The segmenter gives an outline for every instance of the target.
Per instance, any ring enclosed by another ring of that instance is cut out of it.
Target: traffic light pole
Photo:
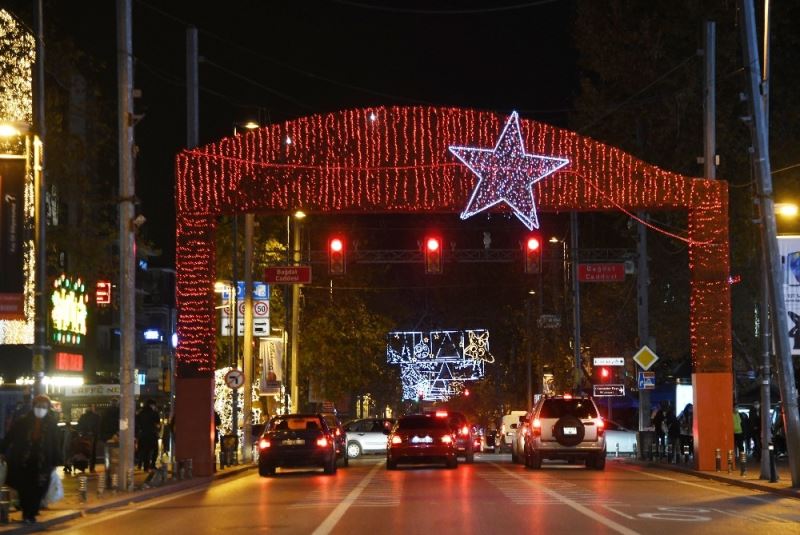
[[[576,393],[580,390],[582,382],[581,330],[580,320],[581,316],[580,311],[580,287],[578,279],[578,252],[579,248],[578,215],[576,211],[570,211],[570,228],[571,268],[573,291],[573,297],[574,357],[575,374],[574,379],[574,386]]]
[[[244,264],[244,329],[243,370],[244,379],[243,392],[243,443],[242,458],[244,463],[252,462],[252,438],[251,434],[252,424],[252,396],[253,374],[253,299],[252,292],[253,288],[252,261],[254,225],[254,214],[249,213],[245,215],[245,241]]]

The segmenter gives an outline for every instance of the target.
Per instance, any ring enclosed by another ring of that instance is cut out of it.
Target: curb
[[[717,473],[699,471],[679,466],[646,461],[639,463],[646,467],[672,471],[694,476],[699,478],[711,480],[760,491],[774,493],[793,498],[800,499],[800,490],[789,488],[779,488],[768,486],[770,483],[756,483],[752,481],[742,480],[715,474]]]
[[[212,476],[199,477],[160,487],[156,487],[127,494],[122,494],[105,502],[79,509],[66,510],[62,514],[56,513],[54,517],[40,521],[33,525],[17,524],[0,525],[0,533],[29,533],[48,530],[46,529],[68,521],[83,517],[89,514],[95,514],[110,509],[135,503],[144,502],[156,498],[196,487],[210,484],[216,481],[229,478],[255,468],[257,465],[241,465],[227,471],[218,473]]]

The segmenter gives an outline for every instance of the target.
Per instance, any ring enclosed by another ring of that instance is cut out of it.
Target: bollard
[[[193,461],[190,457],[190,459],[186,459],[185,464],[186,462],[186,478],[188,479],[192,479],[193,477]]]
[[[673,457],[673,444],[669,443],[667,447],[667,462],[671,464]]]
[[[655,459],[657,450],[657,444],[653,443],[651,443],[650,454],[650,459],[651,461]]]
[[[619,456],[619,449],[620,451],[619,443],[616,443],[615,457],[618,458]]]
[[[739,455],[740,474],[743,478],[746,474],[747,468],[747,458],[746,451],[742,450]]]
[[[119,488],[119,475],[115,472],[111,474],[111,487],[112,493],[116,494]]]
[[[5,524],[9,524],[10,500],[10,488],[4,485],[0,487],[0,523]]]
[[[683,446],[684,463],[687,464],[689,463],[690,451],[688,444]],[[716,470],[719,471],[719,470],[720,469]]]
[[[128,492],[133,491],[135,483],[134,476],[134,468],[129,468],[126,474],[126,484],[125,491]]]
[[[778,478],[776,468],[776,463],[774,445],[773,443],[769,443],[768,447],[769,453],[770,475],[769,483],[774,483],[778,481]]]
[[[97,495],[98,497],[102,497],[105,491],[106,481],[105,474],[101,474],[103,475],[98,475],[97,480]]]
[[[78,479],[78,489],[79,499],[81,503],[86,503],[88,496],[88,479],[86,475],[81,475]]]
[[[731,474],[733,470],[733,450],[728,450],[727,456],[727,460],[728,470],[727,469],[728,474]]]
[[[716,472],[720,472],[721,470],[721,451],[718,447],[715,450],[715,464]]]
[[[173,460],[171,464],[172,478],[174,480],[178,479],[179,467],[179,463],[177,460]]]
[[[633,444],[632,455],[634,459],[638,459],[637,444],[635,441]]]

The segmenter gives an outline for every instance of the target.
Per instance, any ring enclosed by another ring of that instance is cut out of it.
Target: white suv
[[[563,459],[571,461],[584,460],[587,467],[601,470],[605,468],[606,453],[605,436],[605,425],[593,400],[588,397],[574,397],[566,395],[545,397],[539,400],[527,417],[530,433],[525,442],[525,466],[532,469],[539,469],[543,459]]]

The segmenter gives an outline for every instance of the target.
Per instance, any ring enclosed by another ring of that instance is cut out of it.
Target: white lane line
[[[489,463],[501,471],[523,482],[532,487],[537,488],[550,495],[584,515],[594,520],[619,533],[626,535],[640,535],[638,532],[621,525],[606,517],[599,514],[569,498],[560,494],[557,492],[542,486],[535,482],[505,468],[495,463]]]
[[[332,512],[328,516],[313,532],[312,535],[325,535],[329,534],[347,510],[352,505],[374,476],[378,469],[382,467],[384,463],[382,462],[373,467],[364,478]]]
[[[729,491],[723,488],[713,487],[660,475],[654,474],[644,470],[636,470],[620,466],[624,470],[630,471],[638,474],[642,474],[652,478],[664,480],[713,491],[751,500],[766,504],[775,504],[775,500],[768,500],[755,496],[748,495],[737,492]],[[764,491],[755,491],[758,492],[766,492]]]
[[[624,517],[628,519],[634,520],[637,518],[624,513],[618,510],[607,505],[603,505],[604,508],[612,512]]]

